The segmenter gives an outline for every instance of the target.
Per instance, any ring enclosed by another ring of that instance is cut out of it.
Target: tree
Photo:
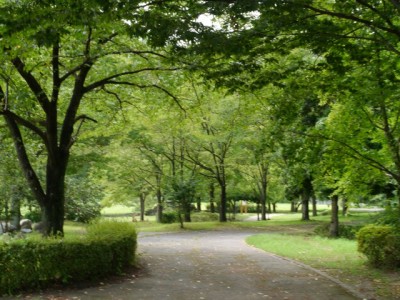
[[[220,205],[219,218],[220,222],[227,222],[227,193],[228,173],[231,167],[229,160],[230,153],[233,147],[235,140],[236,133],[239,127],[240,119],[240,100],[238,95],[224,96],[216,92],[211,92],[206,89],[201,93],[197,92],[197,97],[198,105],[197,110],[191,118],[193,123],[192,128],[198,128],[188,141],[187,159],[203,170],[200,174],[216,181],[220,189]]]
[[[143,3],[139,1],[110,2],[88,1],[83,2],[59,1],[41,1],[32,5],[32,1],[4,2],[0,6],[0,22],[2,26],[0,48],[0,57],[3,68],[0,87],[1,111],[14,142],[20,163],[31,190],[42,210],[45,227],[45,234],[63,234],[65,191],[64,183],[72,146],[76,141],[84,123],[88,121],[95,121],[85,111],[81,105],[97,106],[99,101],[114,99],[122,105],[123,97],[116,88],[122,86],[137,88],[155,88],[167,92],[150,73],[159,73],[172,68],[162,66],[161,62],[166,56],[146,46],[144,40],[140,38],[151,25],[152,7],[159,13],[159,3]],[[24,136],[26,131],[31,132],[46,154],[46,161],[44,169],[45,178],[41,178],[28,153]],[[173,31],[166,28],[156,36],[151,36],[153,43],[158,36],[158,42],[163,45]],[[160,3],[166,10],[177,7],[172,5]],[[175,25],[172,15],[168,24]],[[161,16],[169,15],[167,11]]]

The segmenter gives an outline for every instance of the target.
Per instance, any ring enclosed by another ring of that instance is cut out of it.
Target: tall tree
[[[135,88],[154,88],[168,92],[151,73],[159,73],[173,68],[162,67],[161,61],[165,58],[165,53],[157,52],[145,45],[146,33],[154,24],[164,22],[164,29],[156,34],[148,34],[148,40],[155,44],[164,45],[178,24],[174,18],[178,18],[182,8],[174,1],[144,3],[132,0],[119,2],[101,1],[35,1],[1,2],[0,9],[1,38],[0,43],[0,57],[3,70],[0,87],[1,110],[14,142],[23,171],[33,193],[43,212],[43,219],[46,234],[63,234],[65,191],[64,182],[72,146],[76,141],[84,123],[93,120],[83,109],[81,105],[97,106],[99,101],[112,100],[123,103],[123,95],[119,94],[118,86],[125,86]],[[24,143],[26,130],[34,135],[46,153],[47,159],[44,169],[45,179],[40,178]]]

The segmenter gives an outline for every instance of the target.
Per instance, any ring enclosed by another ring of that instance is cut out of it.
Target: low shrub
[[[164,212],[162,216],[161,224],[162,223],[169,224],[174,223],[179,221],[178,218],[178,216],[176,212]]]
[[[400,234],[396,228],[388,225],[371,225],[364,226],[357,234],[358,251],[364,254],[372,265],[376,267],[391,268],[395,268],[400,267]]]
[[[218,213],[204,212],[200,212],[196,213],[192,213],[191,217],[192,222],[203,222],[214,221],[218,221],[219,219],[219,215]]]
[[[35,223],[40,222],[42,217],[41,213],[39,209],[34,209],[29,211],[24,214],[23,218],[28,219]]]
[[[339,237],[347,239],[352,240],[356,239],[356,235],[357,233],[362,227],[361,225],[353,225],[339,224]],[[315,228],[314,231],[317,235],[324,237],[330,237],[330,223],[327,223],[320,225]]]
[[[37,238],[13,239],[0,244],[0,294],[11,294],[20,290],[41,288],[54,283],[63,283],[67,282],[98,279],[109,275],[121,273],[124,268],[135,263],[136,237],[134,225],[130,223],[114,222],[105,222],[88,226],[88,235],[75,236],[67,239],[53,238],[41,239]]]

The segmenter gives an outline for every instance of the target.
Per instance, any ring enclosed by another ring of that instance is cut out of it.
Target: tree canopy
[[[264,216],[273,195],[284,195],[292,201],[302,203],[304,220],[308,219],[308,203],[323,195],[338,196],[355,201],[357,197],[384,194],[388,202],[396,196],[399,205],[400,186],[399,107],[396,101],[399,95],[399,1],[356,1],[352,2],[305,0],[231,1],[97,1],[27,1],[0,1],[0,113],[5,119],[0,125],[2,140],[13,141],[18,159],[31,191],[41,209],[46,235],[62,233],[68,189],[81,187],[71,176],[93,183],[94,197],[110,199],[110,190],[123,199],[156,195],[160,220],[166,198],[177,198],[183,210],[197,197],[214,194],[214,188],[218,185],[220,221],[226,221],[227,197],[245,191],[260,200]],[[9,175],[14,164],[5,160],[1,172]],[[8,153],[10,148],[5,146],[0,150]],[[96,152],[93,144],[103,149]]]

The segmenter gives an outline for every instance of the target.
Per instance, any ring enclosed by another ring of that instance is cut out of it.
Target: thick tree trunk
[[[304,221],[308,221],[310,220],[309,213],[309,199],[307,193],[304,192],[302,196],[302,219],[300,219]]]
[[[331,220],[329,233],[331,237],[338,237],[339,235],[339,217],[338,196],[336,195],[335,194],[332,198],[331,216]]]
[[[43,233],[47,235],[63,235],[64,215],[65,193],[65,188],[64,184],[65,180],[65,171],[66,173],[65,161],[59,160],[55,162],[53,161],[48,163],[46,178],[46,197],[45,202],[42,208],[42,221],[45,228]]]

